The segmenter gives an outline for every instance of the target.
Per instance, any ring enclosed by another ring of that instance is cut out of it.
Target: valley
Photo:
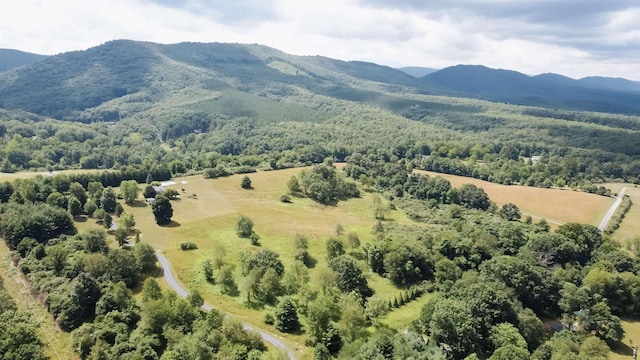
[[[287,359],[278,342],[262,340],[273,335],[300,359],[368,359],[391,348],[389,358],[468,359],[526,358],[540,360],[569,354],[575,358],[627,357],[630,341],[636,342],[640,289],[638,190],[640,179],[640,96],[633,82],[598,78],[570,79],[551,74],[534,76],[477,66],[455,66],[439,70],[404,69],[422,77],[372,63],[293,55],[262,45],[211,43],[161,44],[118,39],[84,50],[43,57],[23,57],[32,62],[0,68],[0,231],[8,247],[2,251],[2,279],[19,310],[34,308],[35,324],[24,331],[43,340],[24,345],[53,358],[177,359],[181,353],[189,358]],[[624,211],[613,216],[617,228],[597,229],[622,187],[626,187]],[[190,295],[181,299],[164,280],[155,252],[170,263],[177,281]],[[553,335],[543,324],[559,322],[563,329]],[[24,279],[29,290],[12,286],[16,279]]]

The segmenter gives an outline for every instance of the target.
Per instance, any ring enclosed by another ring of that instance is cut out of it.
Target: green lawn
[[[622,341],[618,345],[613,347],[613,351],[610,353],[609,359],[613,360],[632,359],[632,346],[640,344],[640,321],[631,319],[622,319],[622,325],[625,332],[625,335]]]

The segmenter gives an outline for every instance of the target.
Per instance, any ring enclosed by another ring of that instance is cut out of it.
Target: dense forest
[[[209,179],[248,173],[238,185],[251,192],[251,173],[311,165],[288,180],[281,202],[290,203],[305,197],[330,208],[363,195],[373,199],[376,224],[364,240],[336,225],[336,235],[322,240],[326,257],[311,253],[307,234],[296,234],[294,259],[285,259],[262,243],[249,214],[239,217],[235,232],[254,246],[240,255],[238,269],[225,262],[224,253],[202,264],[201,274],[226,297],[239,298],[247,307],[266,308],[263,322],[277,331],[301,337],[316,359],[606,359],[610,348],[625,348],[620,317],[640,317],[639,247],[624,248],[592,225],[567,223],[552,231],[546,222],[523,218],[515,204],[495,205],[482,189],[469,184],[456,188],[443,178],[416,174],[415,169],[461,175],[509,185],[567,188],[610,196],[603,182],[640,182],[640,116],[580,111],[574,106],[521,106],[434,95],[418,79],[375,64],[339,61],[318,57],[294,57],[265,47],[224,44],[158,44],[114,41],[86,51],[61,54],[0,75],[0,133],[0,172],[38,171],[50,174],[0,183],[0,231],[17,265],[62,330],[72,333],[74,349],[81,359],[279,359],[287,356],[268,349],[259,335],[216,309],[205,313],[201,294],[193,292],[186,299],[160,289],[154,248],[141,240],[133,216],[122,207],[143,198],[152,201],[149,214],[158,226],[170,226],[178,190],[157,195],[157,182],[183,175],[199,175]],[[0,290],[2,325],[21,336],[0,331],[0,350],[16,359],[44,357],[34,322]],[[429,299],[404,332],[394,332],[379,321],[387,313],[419,299]],[[369,286],[372,276],[387,279],[399,295],[390,298]],[[388,220],[389,211],[400,209],[415,223],[408,225]],[[90,220],[97,226],[78,232],[77,222]],[[197,251],[197,243],[180,243],[182,251]],[[75,173],[55,174],[64,169],[77,169]]]

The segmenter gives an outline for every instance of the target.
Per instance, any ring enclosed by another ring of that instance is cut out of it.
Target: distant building
[[[542,157],[538,156],[531,156],[531,161],[534,162],[540,161],[540,158]]]

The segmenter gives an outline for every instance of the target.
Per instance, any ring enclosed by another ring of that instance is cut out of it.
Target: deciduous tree
[[[132,204],[137,198],[140,191],[138,184],[135,180],[125,180],[120,183],[120,192],[123,198],[127,204]]]
[[[243,215],[237,220],[236,225],[236,233],[241,237],[248,237],[252,234],[254,225],[252,220],[248,217],[244,215]]]

